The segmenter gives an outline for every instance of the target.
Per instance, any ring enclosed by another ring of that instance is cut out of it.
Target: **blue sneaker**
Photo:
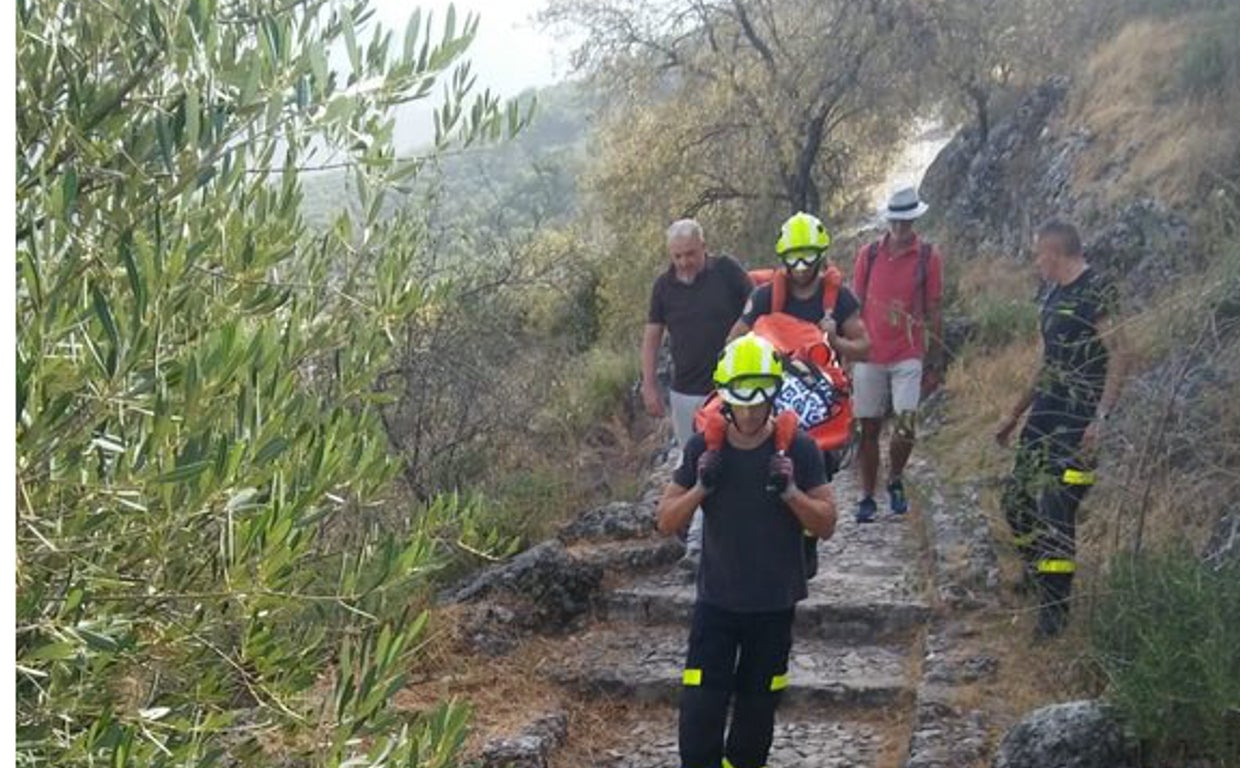
[[[877,513],[877,503],[870,497],[865,497],[859,504],[855,517],[856,523],[869,523],[875,520]]]
[[[907,513],[909,506],[903,485],[902,480],[897,478],[893,480],[888,484],[887,488],[889,495],[891,511],[898,516]]]

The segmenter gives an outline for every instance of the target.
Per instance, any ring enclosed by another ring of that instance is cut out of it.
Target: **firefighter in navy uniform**
[[[1075,562],[1076,510],[1094,482],[1097,444],[1104,424],[1117,399],[1126,367],[1126,345],[1116,320],[1118,299],[1115,288],[1086,262],[1077,230],[1070,224],[1054,219],[1041,227],[1035,241],[1035,262],[1048,287],[1039,314],[1044,357],[1031,386],[997,428],[995,438],[1004,446],[1026,409],[1030,412],[1020,436],[1013,470],[1004,490],[1002,507],[1038,596],[1037,637],[1053,637],[1066,626]]]
[[[669,536],[686,526],[699,504],[704,514],[703,547],[680,705],[679,742],[683,768],[758,768],[764,766],[772,743],[775,713],[787,676],[795,604],[808,595],[802,541],[804,529],[826,540],[834,531],[836,512],[818,446],[804,432],[796,431],[786,451],[776,450],[776,428],[772,405],[782,382],[782,366],[772,344],[749,332],[727,344],[714,373],[715,385],[726,404],[718,438],[710,447],[704,434],[695,434],[684,447],[684,459],[658,504],[659,531]]]

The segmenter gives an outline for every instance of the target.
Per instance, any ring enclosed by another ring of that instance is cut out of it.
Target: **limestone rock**
[[[575,620],[587,613],[600,593],[603,572],[598,566],[581,562],[569,555],[560,541],[549,540],[526,551],[509,562],[485,570],[449,598],[454,602],[472,602],[491,597],[510,598],[519,624],[539,632],[554,633],[569,629]]]
[[[1102,703],[1094,700],[1083,700],[1045,707],[1032,712],[1008,731],[1001,744],[994,763],[995,768],[1120,768],[1127,765],[1128,750],[1121,727]]]
[[[540,718],[527,727],[516,737],[493,740],[482,749],[481,768],[548,768],[550,754],[565,741],[568,728],[568,716],[560,711]]]

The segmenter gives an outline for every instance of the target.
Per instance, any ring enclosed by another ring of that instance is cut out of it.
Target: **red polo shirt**
[[[853,273],[854,291],[863,303],[862,316],[871,341],[868,362],[888,364],[910,359],[922,359],[925,354],[925,318],[913,315],[919,301],[916,297],[916,265],[921,242],[916,236],[910,245],[895,254],[890,250],[890,233],[881,239],[868,286],[868,295],[862,295],[862,287],[866,284],[869,244],[863,245],[856,254]],[[937,249],[932,247],[926,273],[926,295],[928,304],[935,305],[942,300],[942,258]]]

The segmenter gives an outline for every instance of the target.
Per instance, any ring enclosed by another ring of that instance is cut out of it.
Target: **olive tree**
[[[466,502],[436,497],[391,527],[395,468],[377,412],[387,398],[375,384],[400,342],[398,330],[450,287],[413,284],[408,268],[422,246],[403,221],[380,218],[386,190],[416,174],[420,161],[395,156],[391,107],[436,94],[435,127],[439,148],[518,131],[525,116],[475,88],[464,54],[478,23],[449,14],[440,26],[414,12],[403,36],[369,25],[367,2],[255,0],[18,0],[16,7],[17,485],[17,732],[21,765],[384,764],[452,766],[465,732],[467,710],[454,702],[424,713],[400,714],[389,703],[426,632],[417,596],[444,555],[443,538],[471,531],[487,547]],[[327,165],[346,167],[355,181],[357,203],[322,232],[308,230],[298,214],[303,173]],[[328,58],[338,48],[348,59],[340,72]]]

